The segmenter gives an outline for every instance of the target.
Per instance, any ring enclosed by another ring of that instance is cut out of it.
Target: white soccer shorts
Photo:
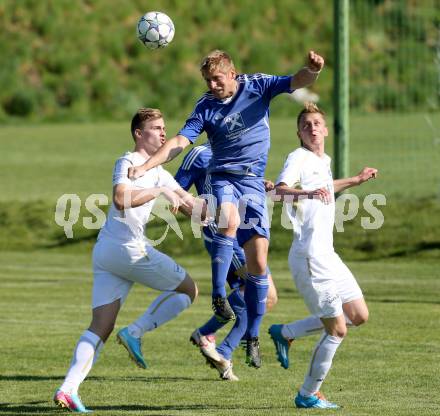
[[[141,241],[134,241],[122,244],[121,242],[102,239],[96,243],[93,252],[93,267],[94,279],[92,295],[92,307],[94,308],[111,303],[118,299],[124,302],[134,282],[161,291],[175,290],[186,277],[186,271],[171,258]]]
[[[289,258],[289,265],[295,285],[303,297],[306,304],[311,313],[321,318],[329,318],[338,316],[343,314],[342,304],[364,297],[362,291],[351,272],[335,252],[314,258],[300,256],[296,256],[294,252],[290,249]]]

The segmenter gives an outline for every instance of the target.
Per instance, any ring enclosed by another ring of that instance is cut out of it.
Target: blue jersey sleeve
[[[194,171],[190,170],[192,171],[185,170],[181,165],[174,178],[181,187],[186,191],[190,189],[193,184],[195,180],[194,175],[193,176]]]
[[[203,187],[206,177],[207,170],[209,163],[209,161],[212,156],[211,150],[205,146],[207,145],[202,145],[194,148],[189,152],[187,154],[184,159],[175,176],[175,179],[184,190],[189,190],[193,184],[196,187],[198,194],[203,193]]]
[[[277,76],[273,75],[268,77],[262,78],[265,83],[265,88],[269,95],[270,100],[271,99],[282,93],[289,93],[293,92],[290,86],[292,78],[292,75],[284,76]]]
[[[184,136],[192,143],[196,141],[198,137],[204,130],[204,124],[202,112],[199,105],[196,106],[192,113],[188,118],[185,123],[184,127],[177,134]]]

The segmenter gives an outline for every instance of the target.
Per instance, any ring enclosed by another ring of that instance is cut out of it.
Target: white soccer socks
[[[338,337],[329,335],[324,331],[314,350],[308,371],[303,384],[300,390],[300,394],[304,396],[309,396],[319,391],[324,380],[331,367],[332,361],[337,349],[341,343],[343,339]]]
[[[99,336],[88,330],[86,330],[81,336],[75,348],[70,367],[63,383],[60,388],[62,392],[77,394],[79,386],[89,373],[93,365],[96,361],[104,344]]]
[[[324,327],[319,317],[315,316],[309,316],[309,317],[299,320],[293,322],[288,324],[283,324],[281,333],[283,337],[290,340],[295,339],[315,334],[321,331]],[[345,319],[347,327],[356,328],[347,316],[344,314]]]
[[[191,305],[191,300],[189,296],[185,294],[172,291],[165,291],[158,296],[148,308],[146,312],[130,325],[128,327],[128,331],[130,335],[136,338],[140,338],[144,333],[152,330],[162,325],[175,317],[180,313]]]
[[[283,337],[287,339],[296,339],[314,334],[321,331],[323,329],[323,325],[319,317],[315,316],[310,316],[306,318],[287,324],[283,324],[281,333]]]

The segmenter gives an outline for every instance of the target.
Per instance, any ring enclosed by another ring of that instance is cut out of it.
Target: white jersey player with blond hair
[[[301,147],[290,153],[276,182],[276,198],[283,200],[289,207],[289,215],[294,231],[294,238],[289,255],[289,266],[296,286],[313,316],[284,325],[278,324],[269,327],[269,333],[276,347],[277,357],[283,368],[289,368],[288,352],[293,340],[322,331],[322,335],[315,347],[305,380],[294,400],[297,408],[338,408],[336,404],[327,401],[319,391],[322,384],[331,366],[333,357],[347,332],[347,325],[360,325],[368,320],[368,309],[361,290],[351,272],[336,253],[333,246],[333,231],[335,216],[335,202],[334,193],[362,183],[377,176],[377,169],[366,167],[355,177],[333,180],[330,166],[331,160],[324,152],[324,143],[328,133],[324,114],[315,104],[307,104],[305,109],[300,112],[297,120],[298,136],[301,142]]]
[[[79,386],[89,373],[107,339],[113,330],[118,313],[132,286],[136,282],[161,292],[143,314],[129,326],[120,330],[117,335],[117,339],[127,350],[130,356],[140,368],[147,367],[141,348],[141,337],[146,333],[169,321],[191,305],[197,294],[197,287],[187,272],[172,259],[151,246],[145,235],[145,226],[156,198],[161,194],[169,201],[172,211],[180,209],[189,214],[194,206],[200,203],[197,209],[202,209],[204,201],[195,199],[180,187],[171,175],[160,166],[149,171],[142,177],[132,181],[128,177],[128,168],[143,163],[165,143],[166,137],[163,116],[159,110],[142,108],[134,115],[131,125],[131,131],[135,144],[134,152],[128,152],[117,160],[113,173],[113,202],[108,214],[106,223],[100,233],[93,251],[93,271],[94,277],[92,299],[92,321],[89,327],[81,336],[76,346],[70,366],[64,381],[55,394],[54,401],[58,405],[74,412],[85,413],[89,411],[82,403],[78,395]]]

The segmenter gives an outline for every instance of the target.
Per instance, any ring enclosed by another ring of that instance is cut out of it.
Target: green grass
[[[323,390],[333,400],[345,406],[337,415],[434,415],[440,412],[438,364],[440,334],[438,328],[440,281],[438,267],[440,214],[437,128],[440,124],[439,115],[392,115],[352,116],[351,173],[355,173],[364,165],[379,167],[380,178],[354,190],[362,197],[367,193],[384,193],[387,198],[384,226],[378,230],[363,230],[360,225],[360,214],[345,226],[345,233],[335,233],[335,245],[345,260],[360,260],[349,264],[364,290],[371,312],[370,323],[363,328],[352,331],[342,346]],[[90,252],[97,230],[85,230],[80,221],[88,214],[83,207],[71,241],[54,221],[55,202],[63,193],[77,193],[83,202],[92,193],[111,194],[111,173],[115,159],[132,146],[127,123],[77,124],[10,126],[0,128],[0,148],[3,158],[0,204],[0,287],[0,321],[4,336],[0,344],[0,413],[6,415],[28,414],[45,415],[58,413],[49,400],[64,376],[77,337],[89,323],[91,276]],[[183,242],[170,233],[160,249],[176,256],[200,285],[201,294],[196,304],[175,321],[145,337],[145,355],[151,365],[147,371],[136,370],[112,338],[81,392],[86,403],[100,414],[165,415],[287,415],[303,413],[292,408],[291,401],[294,391],[301,383],[316,338],[304,339],[295,344],[292,358],[295,366],[289,371],[282,370],[275,360],[271,343],[267,336],[262,337],[264,367],[258,371],[245,367],[243,351],[236,351],[234,368],[241,381],[235,384],[221,382],[214,371],[204,365],[200,356],[187,340],[193,329],[209,316],[209,262],[200,241],[193,242],[188,221],[181,220],[185,238]],[[275,211],[269,262],[279,290],[279,305],[263,322],[263,335],[270,324],[302,318],[307,312],[290,279],[286,259],[292,232],[281,228],[279,206]],[[293,120],[273,119],[272,147],[266,176],[275,179],[287,154],[297,146]],[[135,287],[120,315],[118,327],[125,325],[141,313],[152,299],[153,292]],[[151,223],[148,234],[152,237],[162,234],[162,223]],[[170,137],[177,131],[181,123],[173,121],[167,124]],[[181,161],[180,157],[166,167],[173,173]],[[330,137],[327,149],[332,153]]]
[[[94,124],[68,124],[9,126],[0,128],[0,151],[4,156],[2,170],[2,192],[0,196],[0,249],[21,250],[61,247],[82,251],[90,249],[77,242],[93,242],[97,231],[83,229],[82,219],[90,214],[84,208],[85,199],[92,194],[103,194],[111,198],[111,173],[115,159],[133,146],[128,129],[128,123],[98,123]],[[362,210],[354,220],[346,225],[344,233],[336,233],[336,247],[346,256],[353,259],[365,259],[407,255],[436,257],[440,248],[440,242],[437,231],[440,226],[440,170],[435,168],[440,164],[436,127],[440,125],[438,113],[400,115],[392,114],[351,116],[351,174],[355,173],[366,165],[379,167],[379,178],[351,191],[359,195],[361,206],[367,193],[385,194],[387,205],[380,208],[386,218],[381,230],[364,230],[361,226],[361,216],[369,216]],[[296,147],[294,119],[273,118],[272,123],[272,144],[266,176],[275,180],[284,162],[286,155]],[[62,228],[55,224],[54,215],[57,198],[66,193],[79,195],[82,202],[82,210],[74,230],[74,241],[66,240]],[[280,210],[276,210],[273,232],[272,250],[285,252],[290,244],[290,233],[280,228]],[[172,238],[164,243],[166,250],[169,245],[179,252],[186,248]],[[179,130],[181,122],[170,121],[167,128],[170,136]],[[181,156],[165,166],[174,173],[182,160]],[[328,138],[327,151],[332,154],[332,137]]]
[[[132,149],[133,145],[128,123],[67,124],[10,126],[0,128],[0,152],[4,156],[2,170],[2,190],[0,201],[27,201],[41,199],[54,203],[63,193],[76,193],[82,198],[94,193],[111,194],[111,174],[114,162],[124,151]],[[372,193],[384,193],[390,200],[403,196],[409,198],[440,195],[440,171],[434,167],[440,165],[439,140],[436,132],[440,126],[440,114],[384,115],[353,116],[351,120],[351,174],[356,174],[365,164],[379,168],[379,179],[357,189],[361,194]],[[286,155],[297,147],[295,123],[293,119],[272,119],[272,144],[267,171],[267,177],[275,180],[284,162]],[[182,121],[169,121],[167,126],[170,138],[180,129]],[[182,160],[181,156],[167,165],[167,169],[174,173]],[[330,136],[326,151],[332,154],[333,143]],[[291,109],[297,113],[298,105]]]
[[[301,339],[293,345],[291,353],[292,368],[284,371],[276,361],[272,344],[266,333],[269,324],[299,319],[308,313],[293,286],[284,258],[270,257],[271,267],[279,292],[279,303],[263,322],[261,339],[264,365],[259,371],[244,366],[244,351],[237,350],[234,356],[235,372],[241,378],[239,383],[222,382],[215,371],[206,366],[200,355],[188,341],[189,333],[209,315],[209,265],[207,256],[187,257],[179,259],[199,284],[200,296],[196,303],[176,320],[144,336],[144,354],[150,366],[145,372],[134,366],[112,335],[95,367],[81,389],[83,401],[100,415],[288,415],[305,413],[293,408],[291,400],[302,380],[317,336]],[[348,262],[363,289],[370,308],[370,322],[362,328],[351,330],[336,356],[333,367],[323,387],[328,397],[345,407],[340,411],[324,413],[339,415],[437,415],[440,411],[438,364],[440,337],[438,327],[440,282],[437,262],[400,261]],[[89,324],[91,279],[90,254],[72,254],[38,251],[33,253],[1,252],[0,290],[2,294],[0,317],[2,332],[0,367],[0,413],[6,416],[23,414],[44,415],[60,413],[51,403],[51,396],[64,377],[76,339]],[[135,286],[119,316],[117,328],[126,325],[143,311],[153,297],[153,291]],[[321,414],[321,411],[308,411],[307,414]]]

